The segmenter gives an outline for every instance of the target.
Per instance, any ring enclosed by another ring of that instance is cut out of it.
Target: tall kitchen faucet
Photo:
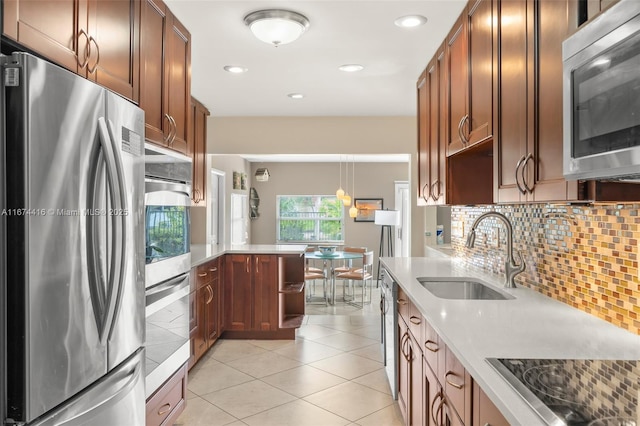
[[[466,245],[467,248],[473,248],[475,243],[476,229],[479,223],[487,217],[493,217],[502,221],[505,225],[507,233],[506,237],[507,241],[507,256],[505,260],[505,272],[506,274],[504,288],[516,288],[515,282],[514,280],[516,276],[524,271],[526,267],[526,264],[520,252],[516,252],[521,264],[516,264],[513,254],[513,228],[510,222],[506,216],[497,212],[488,212],[479,216],[474,222],[467,238]]]

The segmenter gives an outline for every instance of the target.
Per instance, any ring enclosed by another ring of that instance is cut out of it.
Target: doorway
[[[394,237],[395,257],[409,257],[410,249],[411,222],[410,221],[410,207],[409,184],[407,181],[395,181],[395,209],[400,213],[400,225],[396,227]]]

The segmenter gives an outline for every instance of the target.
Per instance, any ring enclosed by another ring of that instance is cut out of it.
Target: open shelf
[[[294,315],[286,315],[283,320],[280,326],[280,328],[299,328],[302,324],[304,318],[304,314],[296,314]]]
[[[305,283],[303,282],[290,282],[288,283],[284,283],[283,287],[279,290],[279,293],[286,294],[294,294],[301,293],[304,289]]]

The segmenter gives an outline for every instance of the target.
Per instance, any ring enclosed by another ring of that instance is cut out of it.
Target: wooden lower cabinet
[[[187,364],[184,364],[181,368],[162,385],[146,402],[146,426],[173,425],[175,421],[183,411],[186,403],[187,383]]]
[[[221,300],[220,296],[221,288],[221,266],[220,257],[197,267],[192,269],[192,278],[196,283],[196,290],[190,294],[190,337],[191,353],[188,365],[189,370],[215,342],[219,338],[221,326],[220,320]]]
[[[424,424],[427,426],[440,426],[441,422],[440,415],[441,410],[440,409],[443,398],[443,391],[437,379],[436,375],[432,370],[426,359],[423,359],[423,385],[424,407]]]
[[[424,410],[423,381],[423,361],[422,352],[417,341],[413,336],[403,319],[399,319],[400,343],[399,376],[398,403],[406,425],[411,426],[423,425]]]
[[[504,417],[476,382],[473,383],[473,426],[509,426],[509,422]]]

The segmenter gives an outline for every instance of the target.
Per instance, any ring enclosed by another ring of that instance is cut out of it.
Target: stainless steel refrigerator
[[[144,112],[132,103],[89,81],[52,64],[24,53],[0,57],[3,132],[0,170],[2,246],[0,253],[1,280],[3,372],[2,406],[3,423],[55,425],[143,425],[145,413],[144,371]]]

